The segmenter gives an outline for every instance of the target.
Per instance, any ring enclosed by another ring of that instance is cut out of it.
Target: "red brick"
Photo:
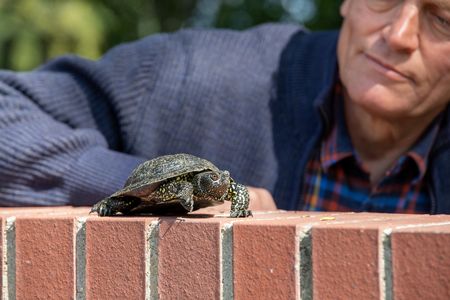
[[[158,277],[158,291],[161,299],[219,299],[220,295],[220,235],[221,225],[219,221],[215,221],[188,219],[182,219],[185,221],[176,220],[172,218],[164,218],[160,225],[158,250],[159,256]]]
[[[312,232],[314,298],[325,299],[380,299],[380,289],[389,288],[388,284],[380,287],[379,270],[379,259],[384,259],[379,257],[380,241],[380,236],[385,229],[414,224],[418,224],[448,220],[449,216],[410,215],[392,214],[373,214],[363,213],[358,215],[364,218],[351,220],[350,214],[348,218],[342,216],[338,219],[313,227]],[[390,289],[385,292],[390,293]]]
[[[352,229],[334,228],[323,228],[319,229],[313,228],[312,234],[314,298],[321,299],[379,299],[378,272],[378,229],[368,229],[364,230],[356,228]]]
[[[450,216],[427,216],[351,213],[273,212],[255,212],[254,218],[236,219],[227,218],[228,212],[214,217],[206,210],[190,214],[185,218],[163,218],[159,230],[159,238],[156,244],[159,257],[157,282],[160,299],[218,299],[221,295],[221,279],[225,280],[227,298],[233,286],[235,299],[298,299],[300,285],[299,270],[310,265],[300,265],[302,258],[299,254],[299,234],[311,226],[313,291],[314,299],[367,299],[384,298],[380,293],[387,286],[387,296],[391,296],[391,284],[380,285],[381,247],[380,236],[385,228],[394,228],[391,237],[392,255],[393,299],[450,299],[450,251],[450,225],[440,226],[431,223],[450,222]],[[16,227],[16,294],[18,299],[73,299],[75,294],[75,216],[87,216],[89,208],[44,208],[0,209],[0,266],[5,265],[2,254],[6,217],[17,216]],[[85,287],[86,299],[142,299],[147,296],[146,285],[156,283],[156,277],[146,278],[149,244],[148,235],[149,224],[156,218],[129,217],[99,218],[91,215],[86,222],[86,238],[77,241],[77,246],[86,244],[86,269],[78,269],[78,275],[86,274]],[[221,260],[221,233],[224,223],[233,223],[232,257],[228,255],[223,266]],[[234,278],[226,264],[232,258]],[[221,267],[229,277],[222,279]],[[423,223],[427,226],[405,226]],[[388,263],[386,271],[391,275]]]
[[[384,229],[401,224],[407,224],[421,222],[429,216],[382,214],[374,214],[362,213],[360,214],[350,214],[346,216],[341,216],[334,221],[329,221],[313,227],[312,231],[313,275],[314,298],[323,299],[380,299],[380,291],[386,285],[380,286],[380,274],[379,265],[381,257],[379,252],[381,235]]]
[[[299,254],[299,241],[297,237],[300,231],[304,231],[309,227],[328,223],[339,224],[350,222],[385,219],[391,215],[383,214],[351,213],[325,213],[303,212],[287,212],[283,214],[274,214],[271,221],[270,215],[262,215],[255,218],[241,219],[234,222],[233,236],[234,250],[234,267],[235,271],[234,292],[237,299],[259,299],[263,298],[294,299],[304,292],[306,297],[310,296],[311,290],[308,280],[308,265],[304,265],[305,273],[301,283],[297,269],[305,262],[295,262]],[[305,253],[309,254],[308,249],[304,249]],[[300,291],[300,284],[303,291]]]
[[[144,299],[146,280],[145,273],[146,249],[146,230],[151,219],[138,218],[108,217],[101,218],[97,217],[90,217],[86,223],[86,299]]]
[[[445,225],[441,226],[430,226],[419,228],[400,229],[394,230],[391,236],[392,254],[393,291],[395,299],[406,299],[410,300],[419,299],[450,299],[450,225]]]
[[[75,235],[74,222],[73,218],[22,218],[18,217],[15,224],[16,236],[16,295],[17,299],[73,299],[75,294],[75,255],[74,251],[75,243]]]
[[[295,273],[296,253],[296,225],[290,225],[279,226],[272,224],[266,224],[236,223],[233,227],[233,255],[234,283],[234,293],[235,299],[295,299],[297,282],[298,279]]]

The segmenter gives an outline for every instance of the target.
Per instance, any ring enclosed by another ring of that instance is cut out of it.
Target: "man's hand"
[[[247,187],[249,192],[250,200],[249,209],[253,211],[268,211],[277,209],[273,198],[269,191],[263,188]],[[231,206],[231,202],[227,201],[225,203],[217,206],[210,207],[204,208],[194,212],[195,213],[210,213],[214,214],[219,213],[229,213]]]
[[[265,211],[276,210],[277,208],[274,200],[272,196],[269,191],[263,188],[249,187],[248,188],[250,199],[249,209],[254,211],[261,210]]]

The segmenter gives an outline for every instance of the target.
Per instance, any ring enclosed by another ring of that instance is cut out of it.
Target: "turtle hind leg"
[[[142,201],[136,197],[125,196],[127,197],[109,197],[102,200],[95,204],[91,210],[91,213],[96,211],[99,216],[110,216],[114,215],[119,212],[125,214],[138,205]]]
[[[244,185],[236,183],[235,181],[232,181],[230,185],[229,191],[228,193],[227,200],[230,200],[232,203],[230,213],[230,217],[235,218],[252,216],[251,210],[248,210],[249,202],[249,196],[248,189]]]

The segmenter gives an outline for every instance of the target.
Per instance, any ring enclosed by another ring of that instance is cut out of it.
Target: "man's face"
[[[450,102],[450,0],[345,0],[340,8],[344,19],[338,46],[338,56],[341,79],[346,90],[346,99],[374,115],[389,119],[399,119],[412,117],[435,116]]]

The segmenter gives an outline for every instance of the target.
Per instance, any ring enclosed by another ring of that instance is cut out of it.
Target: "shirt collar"
[[[323,141],[321,147],[321,165],[325,172],[334,165],[352,156],[356,161],[360,162],[357,154],[354,149],[345,123],[342,87],[339,81],[335,84],[332,102],[334,120],[330,131]],[[442,114],[432,122],[432,123],[425,131],[418,140],[403,157],[402,156],[393,168],[401,167],[408,157],[412,160],[417,168],[418,173],[415,177],[414,181],[421,180],[425,175],[427,169],[429,154],[434,143],[439,129],[439,125],[442,118]]]

